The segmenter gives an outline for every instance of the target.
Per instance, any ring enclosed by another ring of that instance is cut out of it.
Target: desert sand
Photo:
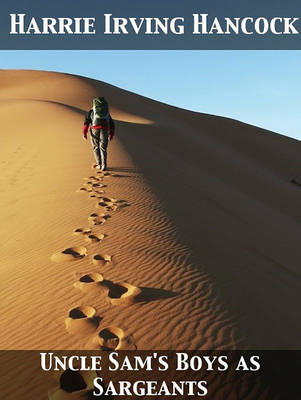
[[[295,349],[300,348],[300,319],[298,313],[300,294],[301,187],[290,182],[292,178],[301,183],[300,142],[235,120],[183,110],[160,103],[96,80],[53,72],[0,70],[1,158],[1,276],[0,349],[9,349]],[[92,99],[100,95],[107,97],[117,126],[116,136],[109,146],[109,171],[99,174],[94,167],[90,144],[83,141],[81,130],[84,113],[90,108]]]

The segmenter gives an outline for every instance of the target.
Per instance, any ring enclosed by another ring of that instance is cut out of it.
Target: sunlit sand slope
[[[284,349],[300,347],[300,320],[297,316],[300,292],[301,187],[289,181],[301,182],[300,142],[234,120],[186,111],[166,105],[91,79],[52,72],[1,70],[0,75],[1,159],[1,275],[0,348],[5,349],[214,349],[237,348]],[[83,141],[81,131],[84,112],[90,108],[92,98],[100,95],[107,96],[117,127],[116,137],[109,147],[109,172],[100,174],[94,167],[90,144]]]

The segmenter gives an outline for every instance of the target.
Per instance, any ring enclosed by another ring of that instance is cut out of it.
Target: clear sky
[[[0,51],[0,69],[31,69],[48,70],[72,73],[98,79],[157,100],[191,110],[229,117],[293,137],[301,140],[300,114],[301,96],[301,51]]]

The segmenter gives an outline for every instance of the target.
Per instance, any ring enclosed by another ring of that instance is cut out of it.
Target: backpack
[[[92,119],[93,126],[102,125],[104,125],[108,123],[110,116],[109,110],[109,106],[105,98],[103,97],[98,97],[93,100],[93,121]]]

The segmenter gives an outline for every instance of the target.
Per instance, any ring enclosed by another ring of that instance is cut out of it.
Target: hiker
[[[83,130],[83,136],[86,141],[87,137],[87,134],[89,130],[93,150],[95,158],[97,164],[96,168],[105,171],[107,167],[107,152],[108,140],[112,140],[114,136],[115,130],[115,125],[109,111],[109,105],[104,97],[98,97],[93,100],[93,108],[89,110],[84,121]]]

